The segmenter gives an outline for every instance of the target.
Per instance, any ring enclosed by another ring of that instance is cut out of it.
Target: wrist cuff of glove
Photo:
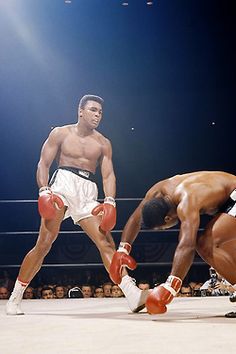
[[[51,188],[47,186],[44,186],[40,188],[39,191],[39,196],[45,195],[51,193]]]
[[[177,296],[175,295],[180,291],[182,284],[182,280],[178,277],[171,275],[167,278],[165,285],[166,289],[167,287],[170,292],[171,292],[173,296]]]
[[[112,197],[107,197],[104,199],[104,203],[110,204],[115,207],[116,207],[116,203],[114,198]]]
[[[122,252],[127,254],[128,255],[130,254],[132,246],[128,243],[126,242],[120,242],[119,247],[117,251],[118,252]]]

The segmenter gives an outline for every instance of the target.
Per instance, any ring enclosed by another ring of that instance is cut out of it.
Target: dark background
[[[235,36],[236,13],[234,0],[159,0],[148,6],[144,0],[130,0],[127,7],[117,0],[74,0],[70,2],[45,0],[11,0],[0,3],[0,92],[1,128],[0,149],[1,153],[0,184],[0,265],[20,264],[25,253],[34,245],[37,235],[31,233],[24,235],[18,232],[39,230],[39,219],[36,203],[5,203],[4,200],[36,200],[38,191],[35,178],[36,168],[42,144],[52,127],[77,122],[77,102],[86,93],[101,95],[104,99],[104,116],[99,130],[112,141],[114,165],[117,178],[117,198],[142,198],[151,185],[157,181],[179,173],[201,170],[223,170],[236,174],[235,153],[235,105],[236,71]],[[44,263],[99,263],[100,259],[97,251],[85,235],[61,234]],[[164,234],[141,233],[135,244],[134,254],[139,262],[170,263],[177,239],[177,232],[168,232]],[[122,229],[127,218],[138,202],[118,201],[118,230]],[[76,230],[71,221],[65,221],[61,230]],[[120,233],[114,233],[115,241],[119,241]],[[101,179],[98,174],[98,182],[101,187]],[[17,234],[5,234],[10,231]]]

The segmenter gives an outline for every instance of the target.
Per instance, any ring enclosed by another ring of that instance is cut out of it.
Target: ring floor
[[[56,353],[63,354],[95,354],[99,353],[112,354],[150,354],[159,353],[164,354],[173,353],[181,354],[187,352],[199,354],[206,353],[210,354],[234,352],[236,345],[236,318],[227,318],[223,315],[228,312],[236,311],[236,306],[230,303],[228,297],[208,297],[204,298],[176,298],[168,307],[168,313],[161,315],[149,315],[145,310],[135,315],[128,310],[126,299],[85,299],[43,300],[23,300],[22,308],[26,315],[18,316],[5,316],[5,310],[6,300],[0,300],[0,319],[1,323],[0,336],[0,346],[2,354],[52,354]]]

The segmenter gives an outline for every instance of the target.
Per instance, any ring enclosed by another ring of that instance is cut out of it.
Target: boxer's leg
[[[110,233],[107,233],[103,232],[99,229],[99,225],[101,221],[99,217],[87,217],[79,222],[80,226],[95,244],[99,251],[104,265],[108,273],[109,269],[113,255],[115,251],[115,244],[112,237]]]
[[[236,218],[228,214],[222,213],[214,218],[207,226],[206,231],[200,236],[197,247],[197,250],[201,257],[209,264],[214,267],[219,274],[220,274],[235,287],[236,281]],[[236,312],[230,312],[225,314],[225,317],[232,318],[236,318]],[[235,291],[232,298],[236,297],[236,291]]]
[[[23,261],[12,293],[7,304],[6,309],[6,313],[9,315],[18,315],[23,314],[20,308],[20,303],[22,299],[24,291],[30,282],[36,274],[40,269],[44,259],[50,250],[53,243],[57,237],[60,227],[62,221],[64,216],[64,210],[58,211],[55,219],[46,221],[42,219],[38,238],[35,246],[28,253],[25,257]]]
[[[222,213],[213,218],[208,224],[204,232],[199,237],[197,243],[197,251],[201,257],[219,273],[219,274],[233,285],[236,284],[236,218],[228,214]]]
[[[41,224],[38,238],[36,244],[32,250],[28,252],[23,261],[18,277],[21,281],[26,282],[30,282],[36,274],[40,269],[44,259],[50,250],[54,241],[55,241],[58,235],[60,228],[60,226],[64,216],[64,211],[59,211],[56,219],[46,221],[42,220]]]
[[[79,221],[79,223],[82,228],[95,244],[99,251],[105,267],[108,273],[112,258],[115,252],[115,244],[113,239],[110,233],[106,233],[101,231],[99,227],[101,221],[99,217],[89,217]],[[128,274],[126,270],[124,269],[122,281],[119,285],[127,299],[130,308],[133,312],[137,312],[141,310],[145,307],[145,302],[148,294],[148,290],[140,290],[136,285],[134,281]]]

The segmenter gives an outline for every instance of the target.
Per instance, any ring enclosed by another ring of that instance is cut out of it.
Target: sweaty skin
[[[149,189],[145,197],[134,212],[130,217],[122,233],[121,241],[132,244],[137,236],[141,226],[141,216],[143,205],[149,200],[158,196],[163,196],[170,204],[172,208],[165,219],[165,224],[156,229],[166,229],[171,227],[180,221],[179,241],[174,255],[171,274],[176,276],[182,279],[186,276],[194,258],[195,251],[220,274],[232,284],[236,284],[236,218],[230,215],[218,212],[220,208],[229,198],[230,194],[236,187],[236,176],[228,173],[217,171],[201,171],[175,176],[159,182]],[[200,214],[214,215],[212,219],[207,225],[203,233],[197,236],[200,223]]]
[[[95,130],[98,126],[101,120],[102,114],[101,106],[99,103],[92,101],[88,101],[84,110],[80,110],[80,119],[77,124],[73,124],[54,128],[43,145],[37,171],[37,178],[38,186],[41,187],[47,185],[49,178],[49,169],[54,159],[56,158],[59,166],[68,166],[75,167],[95,173],[97,165],[100,162],[103,181],[104,193],[115,198],[116,189],[115,178],[112,161],[112,150],[110,141],[97,131]]]
[[[43,186],[47,186],[49,181],[49,169],[55,159],[57,160],[59,166],[68,166],[82,169],[94,173],[98,164],[100,165],[103,183],[103,189],[105,196],[109,196],[115,198],[116,190],[116,180],[113,168],[112,157],[112,148],[109,140],[96,130],[102,118],[102,105],[96,101],[88,100],[84,108],[78,109],[78,123],[54,128],[49,135],[42,148],[37,171],[37,180],[39,188]],[[42,219],[40,229],[39,236],[35,246],[25,257],[21,266],[18,278],[23,282],[30,282],[41,267],[44,258],[51,248],[52,244],[57,238],[66,208],[65,206],[62,210],[58,210],[55,219],[51,220]],[[99,229],[101,220],[100,216],[92,216],[84,219],[80,221],[80,225],[85,232],[97,246],[106,269],[109,270],[110,263],[115,250],[115,245],[110,232],[104,233]]]

